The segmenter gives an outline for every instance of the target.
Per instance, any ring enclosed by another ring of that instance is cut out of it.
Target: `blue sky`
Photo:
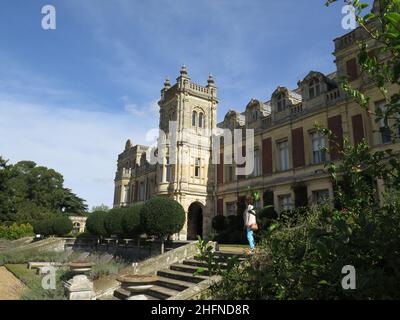
[[[335,71],[332,39],[346,33],[341,27],[341,4],[326,9],[323,0],[145,0],[45,0],[1,0],[0,8],[0,154],[14,163],[21,160],[34,160],[39,164],[56,169],[64,175],[66,186],[88,201],[89,206],[104,203],[111,206],[113,197],[113,180],[117,157],[128,137],[136,143],[145,143],[145,132],[158,126],[158,110],[156,104],[166,75],[175,80],[182,64],[186,64],[192,80],[205,86],[209,72],[214,75],[219,91],[220,101],[218,120],[222,120],[228,109],[243,110],[252,97],[267,101],[278,84],[291,88],[311,70],[327,73]],[[45,31],[41,28],[41,8],[47,4],[54,5],[57,11],[57,30]]]

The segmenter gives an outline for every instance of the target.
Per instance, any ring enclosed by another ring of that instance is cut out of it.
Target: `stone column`
[[[79,275],[75,276],[71,279],[65,284],[65,288],[67,292],[68,298],[70,300],[93,300],[94,298],[94,293],[93,284],[88,278],[86,275]]]

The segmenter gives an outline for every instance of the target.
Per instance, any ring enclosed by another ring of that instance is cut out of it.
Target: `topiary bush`
[[[114,208],[109,211],[105,216],[104,221],[105,231],[106,229],[107,234],[112,235],[118,236],[122,236],[124,231],[123,232],[122,223],[122,218],[126,209],[120,208]]]
[[[89,233],[98,237],[104,237],[109,236],[105,227],[105,217],[107,213],[108,212],[100,211],[95,211],[88,216],[86,223],[86,228]]]
[[[223,231],[226,229],[227,225],[225,216],[221,215],[216,215],[212,220],[212,228],[218,233]]]
[[[140,220],[146,234],[162,238],[178,233],[183,228],[185,221],[185,212],[182,206],[176,201],[170,198],[156,197],[145,203],[141,211]]]
[[[40,220],[34,223],[33,226],[34,232],[35,234],[39,234],[43,236],[49,236],[53,234],[52,221],[49,219],[43,219],[45,220]]]
[[[142,204],[136,204],[126,209],[125,208],[122,218],[122,228],[125,236],[133,238],[135,238],[139,236],[143,233],[143,228],[141,227],[140,218],[140,212],[144,205]]]
[[[71,220],[67,217],[59,217],[51,219],[52,235],[61,236],[63,236],[71,232],[73,228],[73,224]]]

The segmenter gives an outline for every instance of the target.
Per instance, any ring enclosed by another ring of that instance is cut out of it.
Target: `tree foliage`
[[[132,238],[135,238],[139,236],[143,233],[143,229],[140,223],[140,214],[142,207],[143,209],[143,204],[136,204],[132,206],[125,209],[122,218],[122,225],[123,231],[125,236]]]
[[[38,219],[43,219],[63,213],[67,214],[82,215],[87,209],[84,200],[75,195],[71,190],[64,187],[64,180],[62,175],[54,170],[39,166],[35,163],[31,161],[21,161],[14,165],[10,165],[0,157],[0,222],[8,222],[27,223],[32,222]]]
[[[119,236],[123,235],[122,220],[123,214],[124,216],[125,209],[121,208],[114,208],[107,212],[104,218],[104,223],[105,229],[107,232],[107,234],[112,235]]]
[[[89,233],[98,237],[104,237],[108,236],[108,234],[105,228],[104,220],[107,213],[103,211],[97,211],[90,213],[87,219],[86,224],[86,229]]]
[[[183,228],[185,221],[185,212],[182,206],[176,201],[172,199],[163,197],[156,197],[148,201],[147,201],[141,211],[141,218],[140,220],[146,234],[152,236],[163,238],[179,232]]]

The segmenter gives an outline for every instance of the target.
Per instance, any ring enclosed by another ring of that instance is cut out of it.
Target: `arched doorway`
[[[199,236],[203,237],[203,205],[197,202],[195,202],[190,205],[188,212],[187,240],[197,240],[197,236]]]

